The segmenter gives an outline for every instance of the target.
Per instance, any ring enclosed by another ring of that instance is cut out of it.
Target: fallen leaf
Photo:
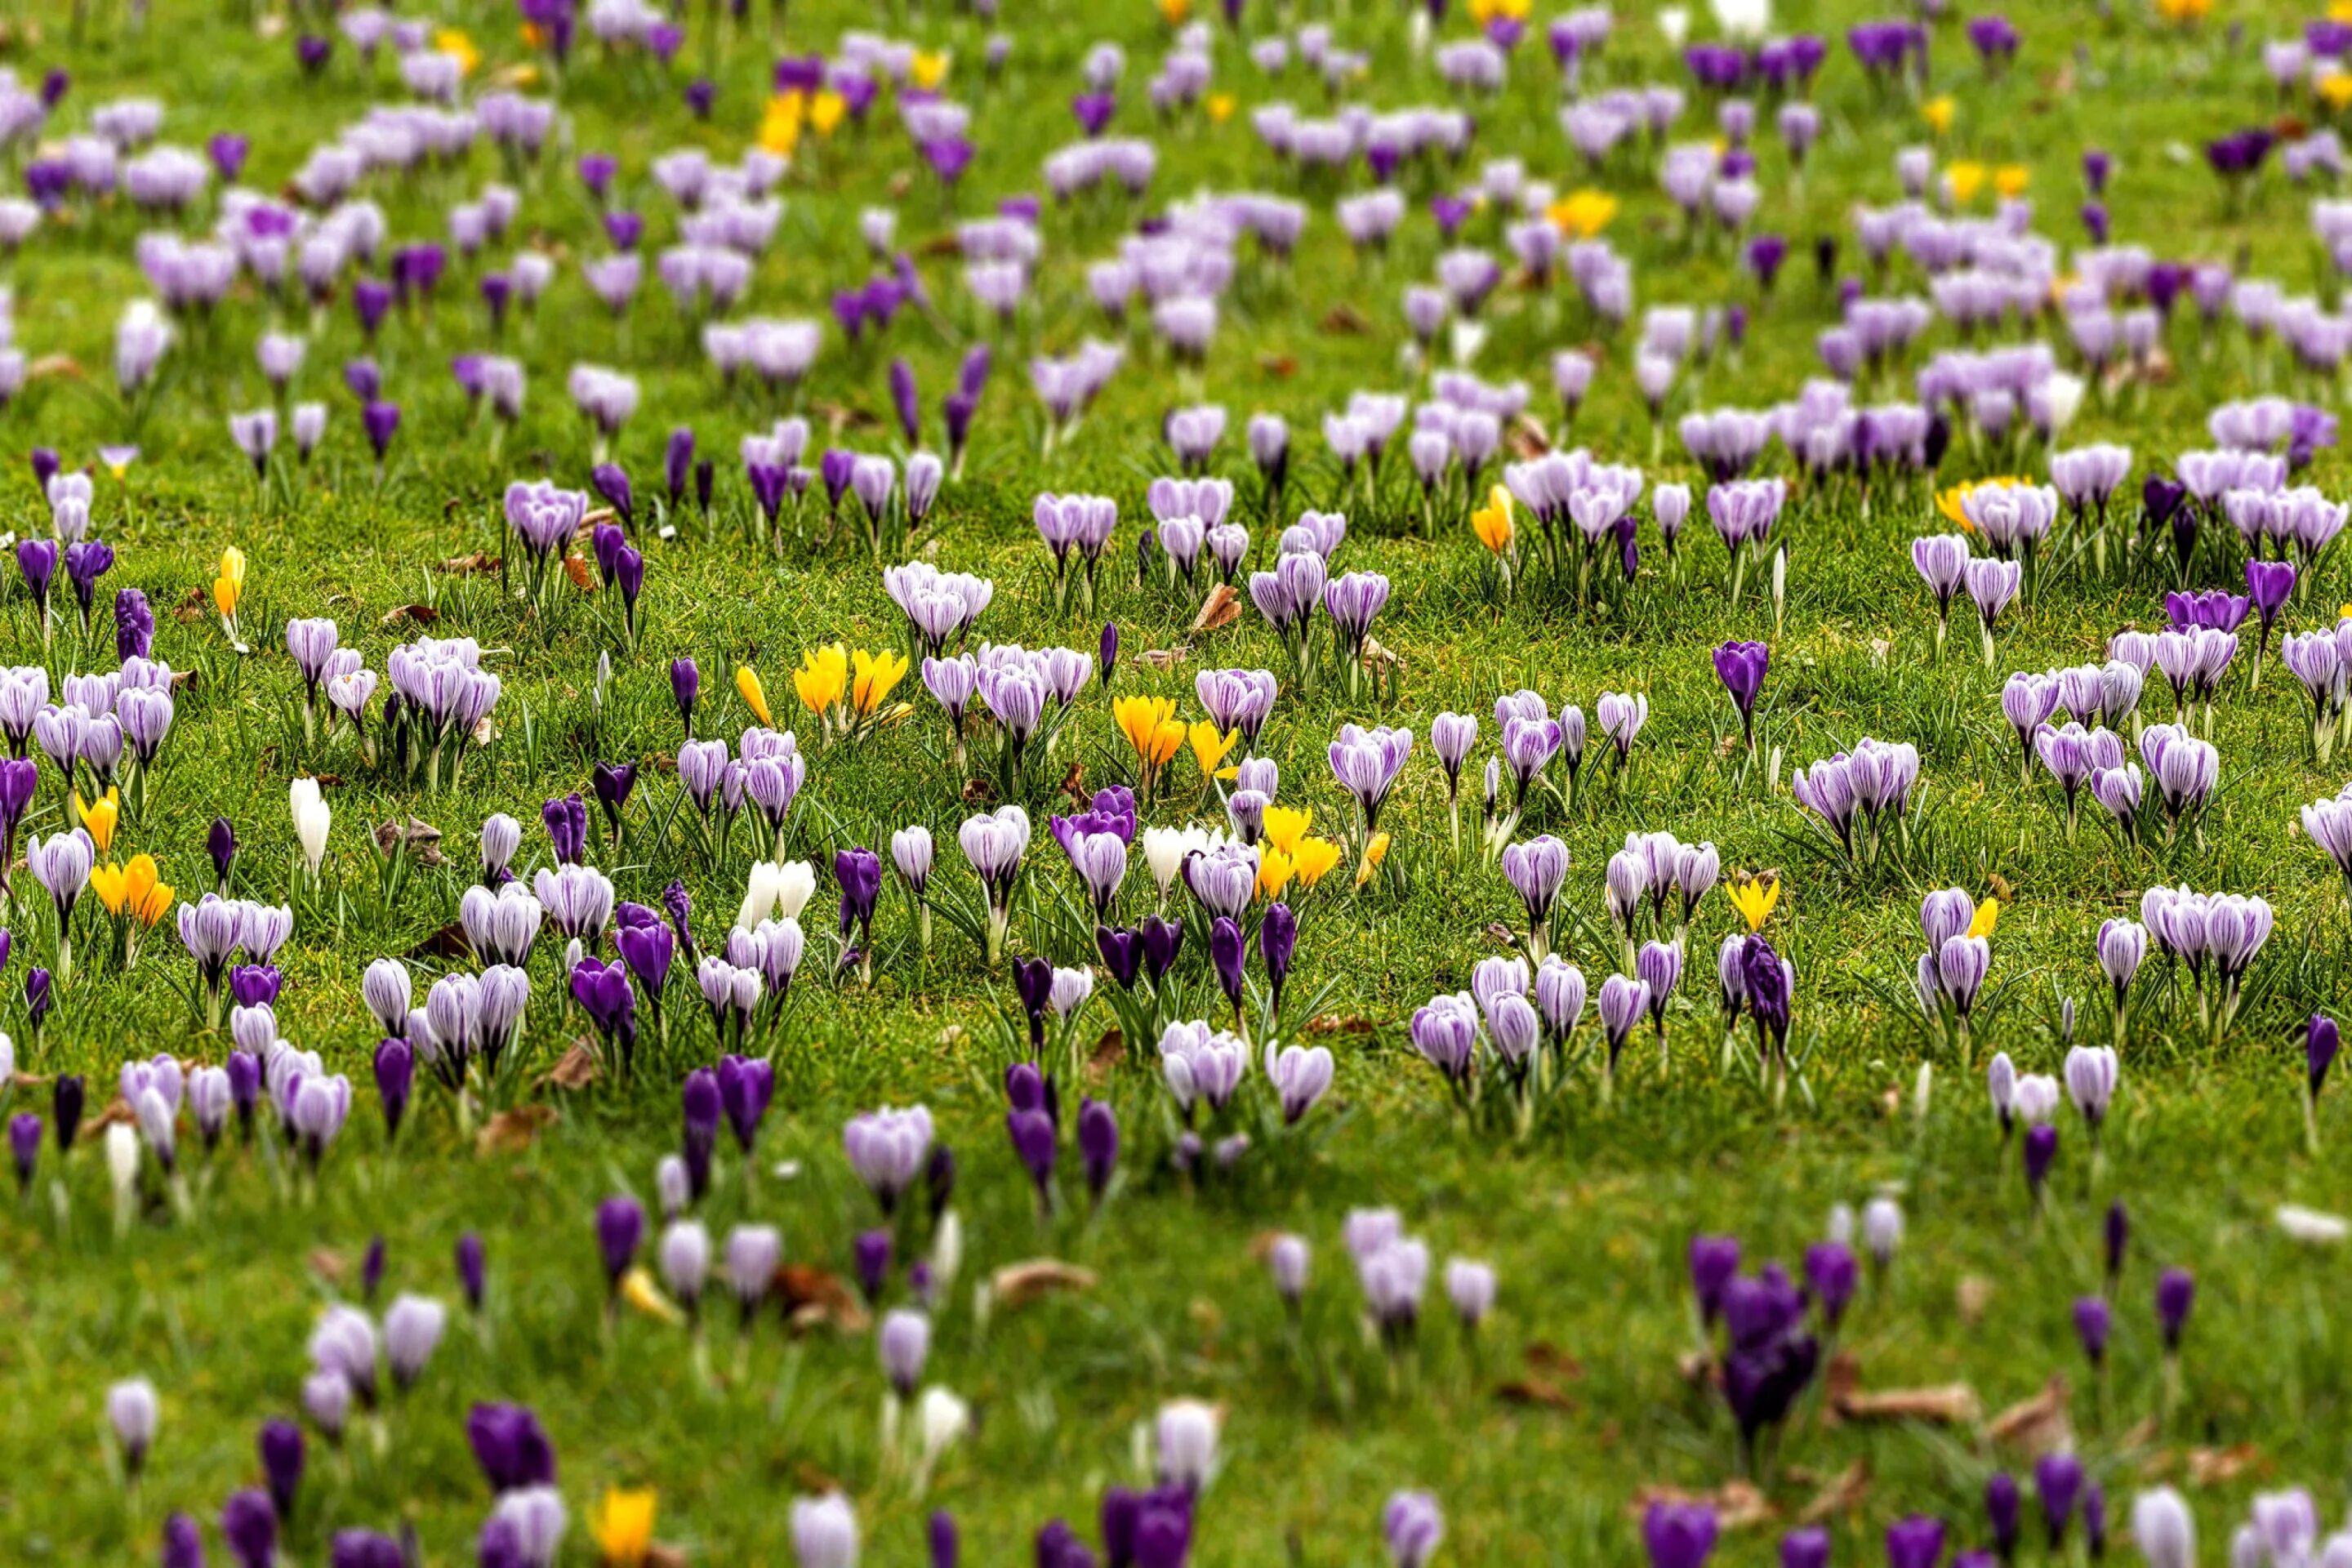
[[[1537,1341],[1528,1344],[1526,1350],[1526,1360],[1530,1367],[1572,1379],[1582,1379],[1585,1371],[1580,1363],[1570,1353],[1547,1342]]]
[[[950,231],[933,236],[919,244],[914,253],[928,258],[953,257],[961,255],[962,242],[959,234]]]
[[[1095,1287],[1097,1276],[1090,1269],[1051,1258],[1024,1260],[999,1268],[991,1278],[992,1292],[1000,1304],[1008,1307],[1019,1307],[1059,1291],[1088,1291]]]
[[[814,405],[816,413],[837,433],[846,430],[880,428],[882,422],[878,416],[865,408],[827,401],[819,401]]]
[[[1066,797],[1073,803],[1074,808],[1082,810],[1091,804],[1086,786],[1086,775],[1083,763],[1074,759],[1057,787],[1057,793]]]
[[[449,961],[464,961],[473,957],[470,944],[460,923],[452,921],[439,928],[408,951],[406,957],[412,961],[437,960]]]
[[[1566,1410],[1576,1408],[1576,1402],[1572,1395],[1551,1380],[1536,1376],[1505,1381],[1496,1387],[1497,1396],[1507,1404]]]
[[[1297,368],[1297,361],[1289,355],[1266,355],[1259,358],[1258,366],[1262,373],[1286,380],[1295,374]]]
[[[1991,1441],[2018,1448],[2032,1457],[2063,1448],[2071,1445],[2070,1390],[2064,1376],[2054,1373],[2040,1393],[1999,1413],[1986,1426],[1985,1435]]]
[[[1799,1523],[1806,1525],[1817,1524],[1836,1516],[1858,1511],[1867,1499],[1870,1488],[1869,1473],[1866,1460],[1857,1458],[1837,1476],[1827,1481],[1804,1506],[1798,1517]]]
[[[1844,1419],[1857,1421],[1916,1421],[1937,1425],[1966,1425],[1977,1421],[1981,1408],[1974,1390],[1966,1384],[1949,1384],[1927,1387],[1870,1393],[1854,1391],[1833,1402],[1838,1414]]]
[[[1645,1485],[1637,1491],[1629,1510],[1637,1519],[1654,1503],[1660,1502],[1687,1506],[1697,1504],[1712,1508],[1721,1529],[1736,1530],[1765,1522],[1775,1517],[1772,1507],[1760,1490],[1745,1480],[1732,1480],[1711,1491],[1692,1491],[1665,1485]]]
[[[498,734],[491,715],[485,714],[473,727],[470,732],[472,740],[478,745],[487,747]]]
[[[1353,1016],[1320,1015],[1310,1019],[1304,1027],[1304,1032],[1310,1036],[1333,1034],[1360,1035],[1371,1033],[1377,1026],[1370,1019]]]
[[[137,1123],[136,1115],[126,1100],[117,1094],[96,1118],[85,1122],[84,1132],[89,1132],[103,1129],[118,1122],[135,1127]]]
[[[192,588],[187,595],[173,606],[173,613],[176,620],[184,625],[194,624],[205,618],[211,612],[211,601],[203,588]]]
[[[1543,456],[1552,448],[1549,437],[1543,426],[1531,416],[1522,413],[1510,427],[1509,443],[1515,455],[1525,460]]]
[[[684,1549],[662,1543],[653,1543],[648,1547],[645,1559],[646,1568],[688,1568],[690,1559]]]
[[[498,572],[499,564],[499,558],[488,552],[478,550],[470,554],[445,559],[438,563],[437,570],[446,574],[488,574]]]
[[[1126,1058],[1124,1037],[1119,1029],[1113,1028],[1105,1031],[1097,1040],[1087,1065],[1087,1075],[1090,1082],[1098,1085],[1108,1080],[1118,1065]]]
[[[2191,1485],[2200,1488],[2228,1483],[2237,1479],[2260,1462],[2260,1455],[2252,1443],[2243,1443],[2224,1449],[2193,1448],[2187,1455],[2187,1476]]]
[[[85,371],[73,356],[62,353],[50,353],[36,360],[26,368],[27,379],[37,380],[61,376],[69,379],[79,380],[85,377]]]
[[[585,560],[577,554],[567,554],[564,558],[564,570],[575,587],[582,593],[593,594],[597,587],[597,581]]]
[[[542,1082],[559,1089],[575,1091],[588,1087],[601,1079],[601,1066],[593,1050],[583,1042],[575,1042],[553,1068],[543,1076]]]
[[[477,1154],[482,1156],[502,1152],[520,1152],[527,1150],[539,1135],[559,1119],[556,1107],[541,1103],[516,1107],[496,1114],[483,1126],[477,1137]]]
[[[308,1256],[308,1266],[312,1272],[330,1285],[340,1286],[346,1278],[347,1267],[341,1256],[332,1248],[320,1247],[312,1250]]]
[[[388,820],[376,826],[373,836],[379,852],[388,857],[403,843],[421,866],[438,867],[446,862],[439,848],[442,834],[438,828],[411,815],[404,824]]]
[[[850,1289],[832,1272],[803,1265],[785,1264],[778,1269],[774,1283],[788,1326],[800,1332],[828,1323],[848,1332],[862,1332],[871,1321],[864,1306]]]
[[[1371,325],[1362,313],[1350,304],[1342,301],[1326,313],[1319,324],[1323,333],[1333,335],[1364,335],[1371,331]]]
[[[962,801],[967,805],[983,807],[993,805],[995,798],[995,793],[992,784],[984,778],[975,777],[967,780],[961,794]]]
[[[1170,671],[1190,656],[1192,650],[1188,645],[1181,645],[1171,649],[1149,649],[1139,656],[1140,662],[1163,673]]]
[[[1364,639],[1361,660],[1364,667],[1372,669],[1391,668],[1402,665],[1402,657],[1368,635]]]
[[[1241,609],[1241,595],[1230,584],[1219,583],[1213,586],[1202,605],[1190,629],[1195,633],[1216,630],[1230,625],[1240,616]]]
[[[440,612],[433,606],[421,604],[411,604],[397,607],[381,617],[379,625],[383,627],[394,627],[405,623],[425,626],[435,624],[440,617]]]

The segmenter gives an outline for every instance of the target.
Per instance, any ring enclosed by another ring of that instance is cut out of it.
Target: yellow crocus
[[[1932,131],[1939,136],[1948,132],[1955,117],[1957,106],[1954,99],[1948,95],[1941,95],[1925,101],[1921,106],[1921,115]]]
[[[1531,12],[1531,0],[1470,0],[1469,8],[1471,18],[1483,32],[1491,22],[1500,18],[1523,22]]]
[[[1547,209],[1546,216],[1549,222],[1566,237],[1588,240],[1595,237],[1608,226],[1619,211],[1620,203],[1614,195],[1594,188],[1580,188],[1552,203]]]
[[[1751,932],[1759,930],[1776,908],[1781,893],[1781,884],[1777,878],[1760,877],[1736,879],[1728,889],[1728,897],[1735,909],[1743,918]]]
[[[1239,740],[1238,729],[1220,734],[1212,721],[1195,721],[1188,727],[1186,733],[1192,751],[1205,778],[1215,774],[1223,760]]]
[[[654,1489],[609,1488],[589,1514],[588,1527],[607,1568],[640,1568],[650,1553],[658,1497]]]
[[[888,651],[877,655],[861,648],[853,655],[852,706],[860,716],[871,716],[908,672],[910,662],[907,656]]]
[[[1945,176],[1948,188],[1955,204],[1963,206],[1971,204],[1984,184],[1987,177],[1986,165],[1975,160],[1960,160],[1948,166]]]
[[[908,79],[914,87],[926,91],[937,89],[947,78],[951,61],[950,54],[942,49],[914,52],[908,63]]]
[[[2165,22],[2174,24],[2187,24],[2200,21],[2210,14],[2212,0],[2155,0],[2155,7],[2159,17]]]
[[[2001,907],[1999,900],[1990,898],[1978,907],[1967,932],[1969,937],[1989,939],[1993,932]]]
[[[1483,545],[1495,554],[1501,555],[1509,551],[1515,539],[1514,509],[1511,494],[1504,485],[1496,484],[1490,491],[1487,506],[1472,512],[1471,522],[1474,531]]]
[[[1996,191],[2002,198],[2013,200],[2022,195],[2030,186],[2032,175],[2029,168],[2021,164],[2002,164],[1995,170],[1993,179]]]
[[[94,865],[89,873],[88,880],[89,889],[110,915],[120,915],[126,893],[126,873],[124,868],[110,863]]]
[[[649,1273],[642,1265],[630,1268],[623,1282],[623,1297],[629,1306],[640,1313],[673,1326],[683,1325],[686,1321],[684,1312],[665,1296]]]
[[[1267,848],[1260,855],[1255,891],[1258,897],[1269,900],[1278,899],[1295,874],[1296,865],[1290,858],[1277,849]]]
[[[112,837],[120,819],[119,791],[110,788],[96,802],[85,803],[77,792],[74,797],[77,816],[96,849],[101,856],[110,850]]]
[[[1334,841],[1315,837],[1305,837],[1298,840],[1294,850],[1288,852],[1294,867],[1296,879],[1303,887],[1313,888],[1338,864],[1342,853],[1341,846]]]
[[[142,852],[122,867],[107,864],[93,867],[89,884],[110,916],[128,913],[142,926],[152,927],[173,901],[173,889],[160,881],[158,867],[152,856]]]
[[[1181,26],[1188,18],[1190,12],[1190,0],[1158,0],[1158,7],[1165,22],[1171,26]]]
[[[830,136],[842,122],[847,112],[846,100],[838,92],[826,89],[816,93],[809,100],[807,117],[809,125],[822,136]]]
[[[747,664],[739,666],[735,675],[737,691],[763,726],[772,727],[772,716],[760,678],[754,669]]]
[[[2314,85],[2316,92],[2331,110],[2340,113],[2348,106],[2352,106],[2352,74],[2340,70],[2332,70],[2315,79]]]
[[[1205,107],[1209,117],[1213,123],[1223,124],[1229,120],[1236,106],[1234,95],[1229,92],[1216,92],[1209,95],[1205,101]]]
[[[805,650],[802,663],[793,673],[793,680],[801,702],[812,712],[822,713],[840,704],[848,689],[849,660],[846,649],[839,643]]]
[[[1297,856],[1300,841],[1311,825],[1312,810],[1269,805],[1263,814],[1262,834],[1265,840],[1286,855]]]
[[[478,66],[480,59],[479,51],[465,31],[455,28],[446,28],[437,32],[435,37],[435,47],[437,52],[453,57],[457,62],[461,75],[470,77]]]
[[[216,579],[212,586],[213,598],[219,614],[226,619],[234,619],[239,604],[246,577],[246,556],[239,547],[232,545],[224,549],[218,562]]]
[[[1355,886],[1360,889],[1370,880],[1384,859],[1391,843],[1391,835],[1383,830],[1374,835],[1365,847],[1355,878]]]
[[[2330,20],[2340,23],[2352,22],[2352,0],[2332,0],[2326,10]]]
[[[789,158],[795,152],[802,130],[805,112],[805,100],[803,94],[793,93],[771,98],[764,108],[756,141],[761,150],[776,156]]]

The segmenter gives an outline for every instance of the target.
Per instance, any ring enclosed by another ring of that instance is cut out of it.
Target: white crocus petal
[[[2044,382],[2042,389],[2046,403],[2051,434],[2054,437],[2063,431],[2072,422],[2084,397],[2085,384],[2083,378],[2063,372],[2055,372]]]
[[[950,1207],[942,1214],[935,1229],[929,1261],[938,1291],[943,1297],[951,1285],[960,1268],[962,1254],[962,1239],[960,1215]]]
[[[331,809],[323,800],[317,779],[306,776],[295,779],[289,787],[289,802],[293,824],[309,872],[315,877],[320,868],[331,819]]]
[[[141,1155],[141,1145],[138,1134],[131,1124],[126,1121],[116,1121],[109,1125],[105,1138],[105,1154],[112,1185],[118,1194],[129,1191],[137,1183]]]
[[[2331,1245],[2342,1242],[2352,1234],[2352,1220],[2296,1205],[2284,1205],[2274,1210],[2274,1220],[2282,1230],[2294,1240],[2317,1245]]]
[[[1182,831],[1175,828],[1155,827],[1144,829],[1142,842],[1147,864],[1161,895],[1168,893],[1180,868],[1187,847]]]
[[[1687,36],[1690,23],[1690,13],[1687,7],[1675,5],[1662,8],[1657,14],[1658,26],[1670,47],[1679,50]]]
[[[761,861],[753,864],[749,872],[746,895],[735,922],[738,930],[751,931],[771,915],[778,900],[783,869],[773,862]]]
[[[777,899],[780,913],[784,918],[796,920],[814,893],[816,883],[814,868],[809,862],[795,860],[782,866],[778,883]]]
[[[1456,318],[1450,326],[1450,345],[1453,361],[1456,366],[1465,368],[1475,362],[1486,340],[1487,331],[1483,323],[1473,319]]]
[[[1711,0],[1712,10],[1719,26],[1730,38],[1749,40],[1761,39],[1771,28],[1771,7],[1769,0]]]
[[[924,1391],[919,1402],[917,1425],[922,1448],[923,1468],[928,1472],[946,1450],[968,1434],[971,1425],[970,1405],[943,1386],[934,1384]]]

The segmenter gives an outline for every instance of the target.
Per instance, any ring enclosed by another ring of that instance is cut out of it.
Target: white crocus
[[[2340,1243],[2352,1234],[2352,1223],[2340,1216],[2296,1205],[2284,1205],[2274,1210],[2274,1222],[2293,1240],[2315,1245],[2331,1245]]]
[[[759,860],[750,868],[746,894],[736,920],[736,929],[753,931],[762,921],[772,918],[781,889],[782,868],[774,862]]]
[[[918,1496],[926,1489],[940,1458],[971,1431],[971,1411],[968,1403],[945,1387],[935,1384],[924,1390],[918,1404],[915,1426],[920,1447],[914,1480],[914,1489]]]
[[[787,862],[782,867],[777,888],[777,905],[782,917],[796,921],[815,890],[816,879],[813,866],[803,859]]]
[[[294,828],[310,878],[316,881],[320,874],[331,819],[331,808],[324,802],[317,779],[308,776],[294,779],[289,791]]]
[[[1688,8],[1680,5],[1660,8],[1656,17],[1658,26],[1671,47],[1680,49],[1687,36],[1691,18]]]
[[[1760,39],[1770,31],[1772,18],[1769,0],[1711,0],[1711,6],[1717,22],[1726,35],[1734,39],[1748,40]]]
[[[114,1121],[108,1126],[104,1142],[104,1151],[114,1195],[117,1235],[126,1234],[136,1214],[137,1188],[141,1159],[141,1137],[129,1121]]]

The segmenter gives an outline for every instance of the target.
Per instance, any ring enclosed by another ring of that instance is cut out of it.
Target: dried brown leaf
[[[1171,670],[1191,655],[1190,645],[1181,645],[1171,649],[1149,649],[1139,656],[1140,662],[1164,673]]]
[[[1361,312],[1349,303],[1341,302],[1331,309],[1319,322],[1320,331],[1327,334],[1359,336],[1371,332],[1371,324]]]
[[[1087,1064],[1086,1075],[1089,1082],[1097,1086],[1107,1081],[1118,1065],[1125,1060],[1127,1052],[1122,1033],[1118,1028],[1105,1030],[1097,1042]]]
[[[1850,1393],[1833,1403],[1841,1418],[1856,1421],[1916,1421],[1937,1425],[1962,1425],[1975,1423],[1981,1411],[1976,1392],[1967,1384],[1950,1384],[1922,1388]]]
[[[1507,1404],[1567,1410],[1575,1408],[1577,1402],[1570,1394],[1549,1378],[1530,1376],[1505,1381],[1496,1387],[1497,1397]]]
[[[1859,1510],[1866,1500],[1870,1490],[1870,1479],[1867,1461],[1857,1458],[1842,1472],[1823,1484],[1800,1511],[1798,1521],[1805,1525],[1816,1524],[1843,1514],[1851,1514]]]
[[[1515,456],[1525,460],[1543,456],[1551,449],[1549,436],[1541,424],[1530,416],[1522,413],[1509,428],[1509,444]]]
[[[420,604],[410,604],[396,607],[380,618],[379,626],[389,628],[406,624],[427,626],[436,623],[441,614],[435,606]]]
[[[1258,367],[1262,373],[1282,379],[1287,379],[1296,374],[1297,367],[1296,359],[1288,355],[1265,355],[1258,360]]]
[[[475,574],[494,573],[499,570],[499,559],[489,552],[478,550],[469,554],[445,559],[438,563],[437,570],[446,574]]]
[[[1320,1015],[1309,1020],[1304,1027],[1304,1032],[1309,1036],[1337,1034],[1355,1036],[1371,1033],[1378,1026],[1370,1019],[1356,1016]]]
[[[86,372],[73,356],[63,353],[50,353],[35,360],[26,369],[27,379],[34,380],[58,377],[76,380],[85,379]]]
[[[565,572],[576,589],[583,594],[593,594],[597,587],[597,580],[585,560],[577,554],[566,554],[563,563]]]
[[[1061,1291],[1090,1291],[1098,1279],[1093,1270],[1053,1258],[1028,1259],[1002,1267],[991,1278],[992,1291],[1000,1305],[1015,1308]]]
[[[524,1152],[539,1135],[558,1120],[558,1110],[551,1105],[541,1103],[515,1107],[492,1116],[477,1135],[477,1155]]]
[[[796,1332],[828,1324],[852,1333],[864,1331],[871,1321],[866,1310],[854,1292],[836,1275],[825,1270],[803,1265],[786,1264],[777,1270],[774,1286],[782,1303],[785,1321]]]
[[[1202,605],[1190,629],[1195,634],[1223,628],[1238,618],[1241,612],[1241,595],[1230,584],[1219,583],[1213,586]]]
[[[2199,1448],[2189,1450],[2186,1458],[2186,1473],[2190,1485],[2200,1488],[2226,1484],[2238,1479],[2261,1463],[2261,1457],[2253,1444],[2244,1443],[2222,1449]]]
[[[347,1266],[341,1255],[331,1248],[320,1247],[311,1250],[307,1258],[308,1266],[311,1272],[331,1286],[340,1286],[346,1279]]]
[[[454,921],[440,927],[409,950],[405,957],[412,961],[464,961],[473,957],[471,947],[461,924]]]
[[[439,847],[442,837],[440,829],[411,815],[404,824],[388,820],[375,826],[373,836],[379,852],[389,857],[403,843],[418,864],[427,867],[439,867],[446,862]]]
[[[1525,1353],[1528,1363],[1531,1368],[1552,1374],[1571,1379],[1582,1379],[1585,1371],[1578,1358],[1562,1349],[1545,1341],[1535,1341],[1528,1345]]]
[[[1985,1436],[1994,1443],[2016,1447],[2033,1457],[2067,1447],[2071,1442],[2071,1393],[2064,1376],[2054,1373],[2040,1393],[1999,1413],[1986,1426]]]
[[[575,1041],[555,1066],[544,1075],[542,1082],[558,1089],[575,1090],[589,1087],[601,1079],[601,1066],[593,1049],[584,1043]]]

